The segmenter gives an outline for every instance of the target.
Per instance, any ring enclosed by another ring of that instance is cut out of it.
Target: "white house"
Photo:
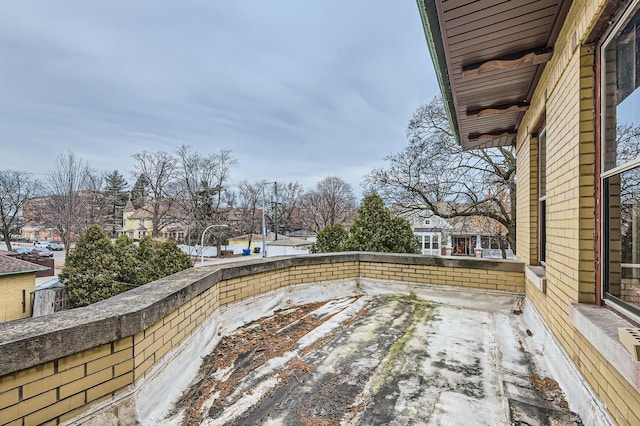
[[[403,215],[411,224],[414,234],[419,238],[422,255],[441,255],[444,245],[447,241],[443,241],[443,236],[448,235],[448,232],[451,227],[446,220],[434,215],[429,212],[418,212],[420,213],[407,214]]]

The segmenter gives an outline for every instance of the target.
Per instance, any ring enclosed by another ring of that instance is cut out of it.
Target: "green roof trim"
[[[457,123],[453,98],[446,59],[444,44],[438,18],[438,12],[435,3],[436,0],[417,0],[418,5],[428,46],[433,63],[443,99],[444,104],[455,139],[460,143],[458,122]]]
[[[51,268],[44,267],[39,269],[26,270],[18,271],[4,272],[0,272],[0,276],[14,275],[31,273],[35,273],[40,271],[44,271],[49,269]]]

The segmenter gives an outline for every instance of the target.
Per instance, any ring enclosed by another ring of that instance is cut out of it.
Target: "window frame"
[[[619,176],[621,181],[623,173],[636,169],[640,169],[640,157],[607,169],[607,126],[605,122],[607,106],[607,72],[605,52],[619,36],[621,31],[635,15],[640,15],[640,0],[630,1],[614,18],[613,22],[599,40],[597,44],[596,55],[596,145],[597,158],[596,163],[596,180],[597,184],[596,193],[596,201],[600,204],[596,214],[597,238],[596,268],[597,290],[596,303],[606,305],[615,311],[636,322],[640,322],[640,306],[632,304],[609,292],[611,267],[610,256],[611,221],[609,208],[610,204],[610,189],[609,180]],[[619,271],[622,277],[622,266]],[[621,257],[620,265],[624,264]],[[634,90],[640,90],[640,86]]]
[[[547,131],[546,121],[540,124],[536,137],[538,157],[537,164],[537,218],[536,222],[537,226],[537,260],[538,266],[546,266],[546,246],[547,234],[546,219],[547,213],[546,209],[547,195],[546,181],[547,171]],[[541,154],[544,149],[544,155]]]

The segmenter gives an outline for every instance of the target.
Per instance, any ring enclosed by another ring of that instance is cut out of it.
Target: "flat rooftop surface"
[[[433,296],[383,294],[346,297],[284,309],[246,325],[223,337],[213,351],[205,357],[197,377],[185,391],[163,424],[206,425],[340,425],[582,425],[580,418],[574,413],[545,362],[544,351],[535,337],[536,330],[527,330],[522,319],[523,298],[516,296],[453,292],[436,292]]]

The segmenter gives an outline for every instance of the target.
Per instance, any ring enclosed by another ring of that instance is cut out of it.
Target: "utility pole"
[[[278,236],[278,229],[279,231],[278,224],[278,191],[277,182],[274,182],[275,202],[275,209],[274,214],[275,212],[275,239],[277,242]]]
[[[265,215],[266,204],[265,191],[265,187],[263,182],[262,187],[262,256],[263,258],[267,256],[266,251],[266,232],[267,234]]]

